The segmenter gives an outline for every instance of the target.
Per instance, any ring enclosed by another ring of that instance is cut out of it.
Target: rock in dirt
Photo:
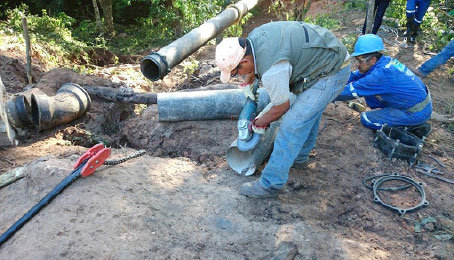
[[[269,259],[276,260],[290,260],[294,259],[298,252],[298,248],[295,244],[291,242],[285,241],[280,244],[275,252],[274,251],[272,255],[270,255]]]

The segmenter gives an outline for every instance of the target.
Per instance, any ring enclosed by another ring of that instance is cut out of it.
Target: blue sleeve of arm
[[[388,81],[384,73],[380,70],[375,70],[363,77],[355,81],[351,82],[345,87],[344,91],[348,90],[352,96],[357,97],[371,96],[383,94],[386,94],[388,91],[389,84],[387,83]]]
[[[378,108],[383,108],[384,106],[384,104],[374,96],[369,96],[365,97],[366,104],[371,108],[373,109]]]
[[[358,97],[353,96],[351,91],[349,87],[349,83],[353,82],[365,76],[365,74],[361,74],[359,71],[355,71],[350,73],[350,76],[346,86],[339,96],[333,101],[344,101],[356,99]]]
[[[348,81],[347,84],[352,82],[355,81],[359,80],[359,79],[364,77],[366,75],[361,73],[357,70],[358,71],[354,71],[350,73],[350,76]]]

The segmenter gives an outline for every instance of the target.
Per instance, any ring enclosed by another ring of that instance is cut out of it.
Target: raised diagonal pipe
[[[206,22],[168,45],[162,48],[157,52],[153,52],[146,56],[144,58],[141,63],[141,70],[144,76],[150,80],[155,81],[163,78],[171,69],[200,48],[202,46],[232,24],[239,20],[261,0],[243,0],[229,6],[225,10],[215,17]]]

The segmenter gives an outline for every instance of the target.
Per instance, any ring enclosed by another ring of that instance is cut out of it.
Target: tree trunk
[[[103,11],[104,20],[104,24],[106,29],[106,33],[111,36],[113,36],[115,35],[113,19],[112,6],[112,0],[99,0],[101,7]]]
[[[97,4],[97,0],[92,0],[95,13],[96,24],[96,28],[98,33],[102,33],[103,31],[102,23],[101,21],[99,9]]]
[[[366,25],[366,29],[365,33],[368,34],[372,33],[374,18],[375,20],[375,14],[374,10],[375,4],[375,0],[368,0],[367,15]]]

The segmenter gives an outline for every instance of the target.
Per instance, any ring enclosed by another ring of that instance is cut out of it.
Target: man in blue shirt
[[[379,129],[385,124],[392,126],[409,126],[422,124],[430,118],[432,111],[432,104],[430,94],[428,90],[420,78],[399,61],[388,56],[383,55],[384,48],[382,39],[378,36],[373,34],[367,34],[359,37],[354,49],[352,56],[356,59],[358,70],[351,73],[349,80],[344,90],[336,99],[336,101],[354,99],[360,97],[364,97],[367,104],[372,110],[361,113],[361,121],[364,126],[373,129]]]

